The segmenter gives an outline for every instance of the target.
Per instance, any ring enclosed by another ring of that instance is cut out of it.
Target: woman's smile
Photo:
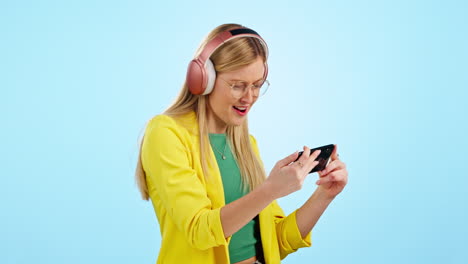
[[[245,116],[248,112],[248,107],[246,106],[233,106],[234,111],[241,116]]]

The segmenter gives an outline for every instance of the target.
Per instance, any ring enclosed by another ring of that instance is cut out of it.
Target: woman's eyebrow
[[[237,81],[247,83],[247,81],[240,79],[233,78],[228,80],[232,81],[236,81],[237,83]],[[258,79],[254,81],[253,82],[253,83],[263,80],[263,77],[262,77]]]

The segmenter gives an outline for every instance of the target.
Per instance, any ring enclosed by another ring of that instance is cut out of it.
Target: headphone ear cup
[[[207,79],[207,84],[205,89],[204,90],[203,95],[206,95],[211,93],[214,87],[215,82],[216,78],[216,71],[214,65],[210,59],[207,59],[206,63],[205,61],[205,71]]]
[[[204,85],[206,82],[206,76],[204,67],[202,63],[199,59],[195,59],[190,62],[188,67],[186,79],[187,85],[191,93],[194,94],[198,95],[203,93],[205,89],[204,90]]]

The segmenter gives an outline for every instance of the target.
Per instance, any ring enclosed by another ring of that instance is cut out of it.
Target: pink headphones
[[[213,89],[216,77],[216,72],[212,61],[209,59],[213,52],[223,44],[232,39],[240,37],[251,37],[259,39],[266,52],[266,56],[268,57],[268,48],[266,43],[257,32],[248,28],[243,27],[239,28],[233,29],[219,33],[215,38],[208,42],[198,57],[192,60],[189,64],[187,72],[186,81],[190,91],[192,94],[201,95],[199,94],[205,95],[211,93]],[[266,79],[268,72],[267,64],[265,63],[264,79]]]

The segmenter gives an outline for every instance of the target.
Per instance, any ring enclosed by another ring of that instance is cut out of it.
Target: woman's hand
[[[315,160],[320,153],[319,149],[310,155],[310,149],[304,145],[304,151],[299,160],[295,161],[298,156],[298,152],[296,152],[276,163],[265,183],[266,186],[268,186],[271,193],[275,199],[282,197],[301,189],[304,181],[309,172],[319,163]]]
[[[343,190],[346,185],[348,181],[348,172],[345,163],[339,160],[337,152],[337,146],[336,144],[331,156],[331,161],[324,170],[318,172],[320,179],[315,183],[319,186],[317,190],[322,192],[326,194],[328,198],[334,198]]]

